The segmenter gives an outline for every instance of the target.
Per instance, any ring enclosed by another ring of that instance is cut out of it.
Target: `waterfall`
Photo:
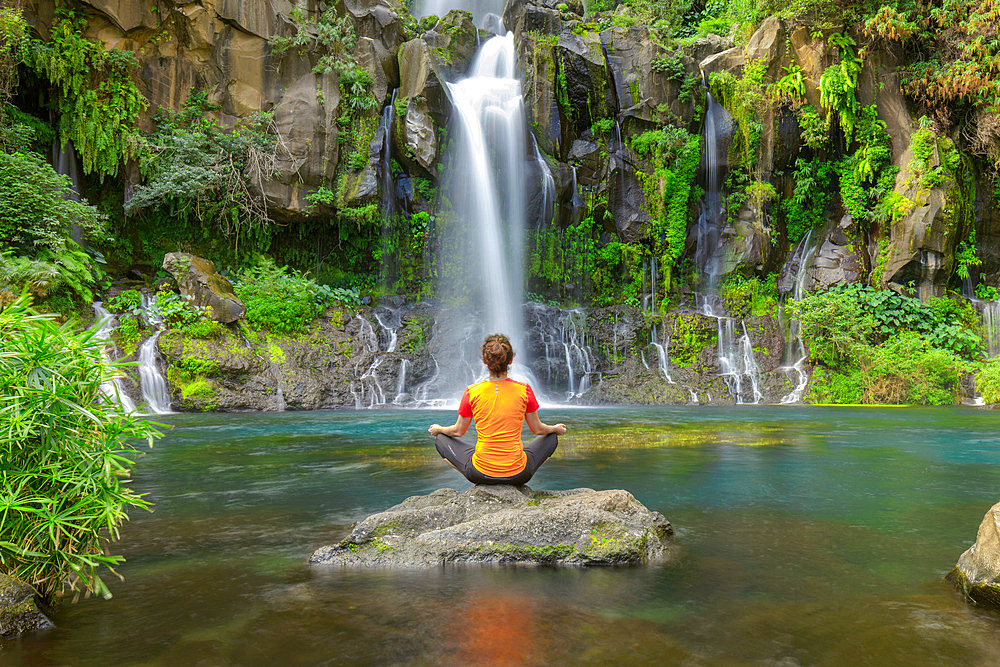
[[[406,397],[405,388],[407,368],[410,364],[408,359],[404,358],[400,360],[399,369],[397,377],[396,393],[392,403],[398,405],[403,403]]]
[[[696,229],[697,235],[695,259],[705,281],[698,295],[700,310],[705,316],[716,318],[718,335],[717,352],[719,374],[723,376],[731,396],[737,404],[758,403],[764,398],[760,388],[760,371],[753,352],[752,341],[743,321],[727,316],[718,293],[718,282],[722,272],[722,246],[720,239],[726,211],[720,185],[723,159],[719,149],[718,137],[728,115],[724,107],[716,102],[710,93],[706,93],[707,107],[705,116],[703,166],[706,184]]]
[[[451,141],[444,163],[442,209],[437,212],[437,271],[442,299],[452,307],[448,325],[440,329],[448,339],[443,355],[434,358],[440,369],[435,384],[423,387],[425,395],[452,400],[470,383],[485,377],[485,370],[479,358],[479,345],[486,334],[500,332],[510,336],[516,355],[509,375],[537,386],[531,371],[532,361],[525,338],[524,315],[524,234],[542,217],[548,216],[554,197],[554,180],[528,129],[517,71],[513,33],[508,32],[484,42],[474,60],[467,78],[445,84],[453,109],[449,134]]]
[[[156,331],[140,345],[138,356],[138,365],[140,376],[140,387],[144,400],[152,411],[157,414],[170,414],[170,396],[167,384],[158,367],[158,355],[157,342],[162,332]]]
[[[781,404],[788,404],[800,402],[808,384],[809,376],[804,367],[808,355],[801,334],[801,323],[796,316],[789,321],[789,329],[783,357],[783,366],[779,369],[788,373],[795,372],[797,376],[796,386],[780,400]],[[795,278],[793,296],[795,301],[801,301],[805,292],[805,282],[808,276],[808,271],[817,248],[811,242],[812,230],[809,230],[797,246],[795,253],[798,263]],[[780,307],[779,314],[783,314],[783,303]]]
[[[697,236],[695,259],[696,264],[708,281],[710,289],[716,288],[721,271],[721,250],[720,237],[725,207],[720,186],[721,158],[718,143],[719,131],[728,117],[728,112],[714,100],[709,91],[706,95],[707,108],[705,113],[703,166],[705,177],[705,193],[702,199],[696,228]]]
[[[105,344],[101,346],[101,353],[104,361],[108,364],[112,363],[111,351],[115,349],[110,335],[117,327],[117,321],[113,315],[103,307],[102,302],[94,302],[93,307],[97,320],[97,332],[94,337]],[[135,411],[136,407],[134,403],[126,393],[119,377],[116,376],[101,384],[100,388],[102,392],[109,400],[118,402],[125,413],[131,413]]]
[[[162,332],[163,322],[156,305],[156,296],[150,297],[143,293],[141,305],[143,318],[149,326],[154,328],[155,332],[142,343],[138,352],[138,367],[140,378],[140,389],[144,400],[151,411],[157,414],[170,414],[170,394],[168,386],[159,368],[159,354],[157,346],[157,342]]]
[[[585,313],[582,309],[564,309],[537,303],[527,305],[530,346],[541,351],[534,365],[539,376],[544,375],[550,387],[558,387],[565,377],[563,392],[567,400],[578,397],[590,389],[596,371],[597,361],[587,337]]]
[[[657,339],[657,329],[655,323],[651,329],[651,344],[654,348],[657,354],[658,369],[663,375],[666,380],[671,384],[677,384],[670,375],[668,350],[669,342],[668,337],[662,345]]]
[[[354,399],[356,409],[379,407],[386,404],[386,395],[378,377],[377,371],[383,362],[383,357],[379,356],[380,349],[379,338],[371,324],[364,317],[359,317],[361,329],[360,334],[364,348],[361,358],[355,365],[355,374],[357,379],[349,384],[349,391]],[[362,372],[361,367],[367,355],[371,355],[371,360]]]
[[[974,302],[980,309],[983,327],[987,336],[987,355],[991,358],[1000,354],[1000,300],[990,301],[978,301],[974,300]]]

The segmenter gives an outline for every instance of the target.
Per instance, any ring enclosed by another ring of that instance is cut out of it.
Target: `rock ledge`
[[[449,563],[500,563],[606,565],[636,564],[666,557],[673,530],[662,514],[647,509],[627,491],[580,489],[564,491],[534,491],[526,486],[476,486],[462,493],[452,489],[440,489],[428,495],[411,497],[399,504],[356,523],[344,541],[317,549],[310,558],[312,564],[398,568],[428,567]]]

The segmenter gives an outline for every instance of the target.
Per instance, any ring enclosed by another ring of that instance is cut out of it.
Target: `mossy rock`
[[[667,557],[673,531],[668,521],[658,512],[650,511],[626,491],[579,489],[568,491],[534,491],[526,486],[475,486],[462,494],[452,489],[441,489],[427,496],[414,496],[398,505],[358,522],[342,542],[316,550],[311,557],[312,564],[398,568],[430,567],[446,563],[481,564],[582,565],[635,565]]]
[[[36,593],[30,586],[13,577],[0,573],[0,637],[13,638],[26,633],[49,629],[55,626],[39,609],[36,600]]]

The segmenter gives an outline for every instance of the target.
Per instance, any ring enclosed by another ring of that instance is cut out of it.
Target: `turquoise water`
[[[2,648],[3,665],[168,665],[398,663],[551,664],[555,663],[838,664],[993,663],[1000,654],[1000,614],[970,606],[942,579],[972,542],[984,512],[1000,498],[1000,413],[968,409],[738,408],[546,409],[545,422],[566,421],[571,430],[531,484],[534,488],[624,488],[671,520],[677,532],[672,561],[633,569],[457,568],[412,572],[352,571],[312,568],[305,564],[312,549],[341,539],[352,522],[406,498],[445,486],[462,489],[470,486],[439,459],[425,430],[429,422],[450,422],[453,413],[425,411],[331,412],[169,416],[173,429],[135,465],[133,485],[155,501],[154,513],[135,512],[115,550],[128,558],[111,600],[84,600],[55,610],[56,630]]]

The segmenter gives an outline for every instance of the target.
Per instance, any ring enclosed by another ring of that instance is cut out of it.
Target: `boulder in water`
[[[428,567],[449,563],[503,563],[601,565],[638,564],[666,556],[672,528],[662,514],[647,509],[627,491],[579,489],[564,491],[535,491],[526,486],[478,486],[461,493],[453,489],[440,489],[426,496],[414,496],[385,511],[370,516],[353,526],[349,535],[339,544],[322,547],[312,554],[310,563],[349,566],[400,568]]]
[[[162,267],[171,274],[177,281],[181,294],[197,307],[210,308],[209,318],[219,322],[226,323],[234,322],[246,316],[246,308],[242,301],[236,297],[231,284],[226,278],[217,272],[212,262],[198,256],[181,252],[172,252],[165,255]]]
[[[970,598],[979,603],[1000,608],[1000,501],[986,513],[978,531],[976,542],[961,555],[956,566],[946,578],[958,587]]]
[[[22,581],[4,574],[0,574],[0,637],[16,637],[26,633],[52,628],[54,625],[37,607],[35,591]]]

